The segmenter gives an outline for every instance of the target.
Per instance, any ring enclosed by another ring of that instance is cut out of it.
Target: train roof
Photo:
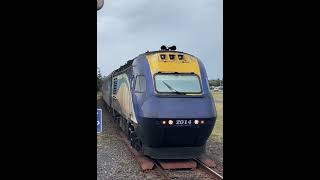
[[[121,72],[125,70],[126,69],[131,66],[134,60],[141,56],[145,56],[158,53],[161,53],[165,52],[166,53],[171,52],[184,54],[192,56],[198,59],[197,57],[191,54],[190,54],[180,51],[165,49],[165,50],[149,51],[146,52],[141,54],[136,57],[132,59],[127,61],[127,63],[121,66],[117,69],[113,71],[110,75],[115,74],[119,72]]]
[[[165,50],[160,50],[156,51],[149,51],[151,52],[148,51],[142,54],[139,55],[147,55],[159,53],[168,52],[172,52],[184,54],[192,56],[196,58],[197,58],[197,57],[191,54],[185,52],[179,51]]]

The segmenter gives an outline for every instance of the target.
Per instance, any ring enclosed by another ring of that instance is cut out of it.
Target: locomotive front
[[[205,152],[205,144],[214,127],[217,115],[212,95],[209,88],[207,76],[204,66],[199,59],[194,56],[182,52],[165,50],[146,54],[145,58],[147,63],[145,65],[147,70],[146,75],[146,81],[147,91],[145,95],[137,95],[136,100],[139,105],[135,108],[138,110],[137,117],[139,121],[137,129],[137,133],[141,140],[143,153],[153,158],[160,159],[187,159],[199,156]]]

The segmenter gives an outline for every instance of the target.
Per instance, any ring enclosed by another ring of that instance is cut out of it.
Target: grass
[[[223,92],[212,92],[215,101],[217,113],[217,118],[215,126],[212,134],[211,135],[211,139],[212,137],[215,141],[220,142],[222,143],[223,141]]]
[[[223,100],[223,92],[214,92],[212,91],[213,96],[215,101],[217,101],[222,102]]]

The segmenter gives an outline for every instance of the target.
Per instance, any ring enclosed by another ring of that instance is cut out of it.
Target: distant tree
[[[216,80],[209,80],[209,85],[212,86],[216,86],[214,87],[219,86],[220,86],[220,82],[222,86],[223,84],[223,80],[220,80],[219,78]]]
[[[102,83],[102,76],[100,70],[99,66],[98,68],[97,66],[97,90],[98,92],[101,87]]]

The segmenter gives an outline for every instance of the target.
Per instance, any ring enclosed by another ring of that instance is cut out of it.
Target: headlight
[[[173,120],[169,120],[168,123],[170,125],[174,124],[173,123]]]
[[[194,120],[194,124],[197,124],[195,125],[199,124],[199,120]]]

